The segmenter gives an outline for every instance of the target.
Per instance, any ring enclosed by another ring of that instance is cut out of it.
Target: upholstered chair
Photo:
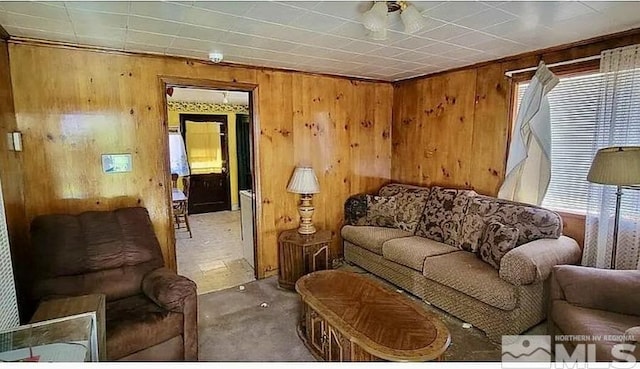
[[[74,215],[45,215],[37,217],[31,222],[31,233],[35,282],[31,290],[31,298],[36,301],[58,297],[92,294],[104,294],[106,298],[106,352],[108,360],[136,360],[150,361],[187,360],[194,361],[198,359],[197,298],[195,283],[165,267],[159,244],[154,232],[147,210],[141,206],[110,211],[92,211]]]
[[[580,266],[560,265],[554,267],[550,279],[550,294],[548,318],[548,329],[552,339],[562,336],[580,338],[598,338],[593,340],[588,339],[575,341],[563,339],[555,341],[564,345],[570,354],[578,344],[595,344],[596,361],[611,361],[615,359],[612,349],[618,344],[632,344],[632,353],[636,359],[640,357],[640,344],[635,343],[640,337],[633,332],[640,332],[640,281],[640,270],[611,270]]]

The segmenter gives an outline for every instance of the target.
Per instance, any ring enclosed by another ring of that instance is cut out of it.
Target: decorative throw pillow
[[[503,256],[511,250],[516,247],[519,235],[519,230],[513,227],[507,226],[501,223],[493,222],[486,226],[479,242],[478,255],[483,261],[491,265],[496,269],[500,269],[500,262]]]
[[[430,193],[430,188],[396,183],[392,183],[384,186],[379,191],[378,196],[392,196],[396,198],[396,223],[395,227],[404,231],[414,233],[422,215]]]
[[[396,223],[396,219],[395,217],[397,205],[395,197],[385,197],[381,196],[367,195],[367,224],[372,226],[389,227],[394,227]]]
[[[470,200],[476,193],[471,190],[462,190],[435,186],[432,187],[421,218],[414,235],[423,237],[457,247],[458,234]]]

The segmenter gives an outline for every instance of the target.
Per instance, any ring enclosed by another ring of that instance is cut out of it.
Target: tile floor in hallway
[[[188,233],[182,223],[180,228],[176,230],[176,241],[178,273],[192,279],[198,286],[198,295],[240,285],[255,280],[253,269],[242,256],[242,247],[240,211],[222,211],[220,212],[189,215],[190,222],[193,238],[189,238]]]

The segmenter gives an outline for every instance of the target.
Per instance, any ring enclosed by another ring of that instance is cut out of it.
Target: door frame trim
[[[260,131],[259,108],[259,89],[257,84],[194,78],[186,78],[177,76],[159,75],[160,99],[163,120],[162,125],[163,134],[160,143],[163,154],[164,189],[166,194],[168,217],[170,219],[171,189],[171,180],[169,150],[169,133],[166,88],[171,87],[181,87],[249,92],[249,105],[251,124],[251,145],[252,153],[251,170],[254,194],[253,208],[254,220],[254,275],[257,279],[266,278],[266,271],[261,269],[262,261],[262,245],[260,241],[260,236],[262,228],[261,209],[261,184],[260,175],[261,171],[259,157],[259,141],[255,136]],[[173,226],[168,233],[169,257],[173,264],[173,269],[177,272],[175,230]]]

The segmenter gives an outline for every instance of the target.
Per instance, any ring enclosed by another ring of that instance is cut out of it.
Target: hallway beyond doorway
[[[240,223],[240,211],[221,211],[219,212],[188,215],[194,238],[190,238],[185,228],[176,229],[176,242],[178,273],[192,279],[198,286],[198,295],[240,285],[255,280],[254,271],[243,257]]]

